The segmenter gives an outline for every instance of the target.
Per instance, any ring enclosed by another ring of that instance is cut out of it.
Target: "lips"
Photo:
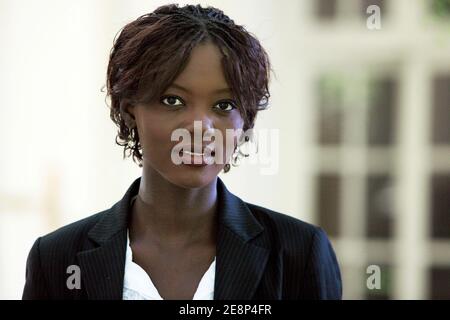
[[[209,146],[203,146],[201,153],[190,151],[195,148],[193,148],[191,145],[184,147],[180,150],[179,154],[182,159],[182,163],[186,165],[195,166],[204,166],[213,163],[214,159],[215,151]]]

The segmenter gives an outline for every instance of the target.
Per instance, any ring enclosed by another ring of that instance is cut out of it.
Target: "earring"
[[[258,152],[258,145],[256,140],[256,136],[253,130],[249,129],[245,134],[245,136],[241,137],[240,140],[235,147],[234,151],[232,155],[232,166],[236,166],[240,165],[242,159],[250,156],[250,154]]]
[[[252,129],[249,129],[245,135],[245,136],[241,137],[240,141],[236,144],[233,152],[231,156],[231,164],[234,166],[239,166],[243,158],[249,157],[251,153],[258,153],[258,145],[256,140],[256,136]],[[223,169],[225,173],[230,171],[231,166],[228,162]],[[254,149],[252,151],[252,144]]]

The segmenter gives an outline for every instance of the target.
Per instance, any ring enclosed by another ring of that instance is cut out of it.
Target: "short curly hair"
[[[192,49],[199,44],[211,42],[219,48],[222,54],[222,64],[226,80],[237,102],[240,113],[244,121],[244,131],[253,127],[257,112],[267,108],[270,94],[268,89],[271,67],[268,55],[258,40],[242,26],[238,25],[220,10],[209,6],[205,8],[200,5],[186,5],[180,8],[177,3],[159,7],[151,13],[143,15],[123,27],[116,36],[109,57],[106,86],[111,118],[118,128],[116,143],[124,147],[123,156],[132,156],[134,161],[141,166],[142,158],[140,139],[136,127],[129,127],[124,119],[123,111],[124,106],[152,102],[166,90],[186,66]]]

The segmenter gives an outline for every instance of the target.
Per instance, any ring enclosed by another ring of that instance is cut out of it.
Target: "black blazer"
[[[217,179],[219,223],[216,252],[216,269],[214,291],[214,300],[235,299],[341,299],[342,293],[341,275],[334,251],[324,231],[320,228],[283,214],[245,202],[228,191],[221,179]],[[140,181],[139,177],[133,183],[120,201],[109,209],[63,227],[36,240],[29,254],[26,269],[26,281],[23,293],[23,299],[122,299],[124,275],[128,218],[131,198],[138,193]],[[81,289],[69,289],[66,283],[72,272],[66,269],[71,265],[79,266],[81,275]]]

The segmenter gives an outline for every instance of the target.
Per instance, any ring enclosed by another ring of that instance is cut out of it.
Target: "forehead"
[[[207,92],[211,92],[228,87],[224,73],[222,63],[221,64],[222,55],[219,48],[215,45],[211,43],[204,44],[201,44],[195,47],[192,51],[185,68],[177,77],[174,82],[193,91]]]

